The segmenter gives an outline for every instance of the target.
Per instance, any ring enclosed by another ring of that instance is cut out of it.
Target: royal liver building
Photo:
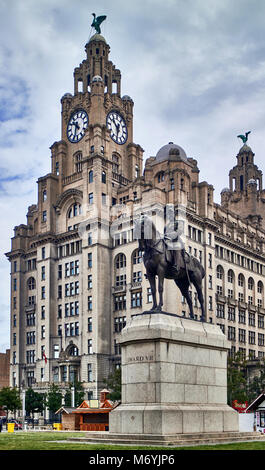
[[[75,380],[82,382],[86,398],[97,398],[104,381],[112,369],[121,365],[119,340],[121,331],[130,317],[152,307],[152,298],[137,241],[134,237],[132,214],[147,211],[152,215],[161,214],[166,206],[173,207],[176,215],[180,206],[185,208],[184,236],[186,251],[201,260],[206,272],[203,284],[207,321],[218,324],[231,343],[231,354],[239,350],[247,357],[264,357],[265,194],[262,188],[262,174],[254,163],[254,154],[246,142],[239,151],[236,165],[230,172],[230,186],[222,191],[221,205],[214,203],[213,186],[204,181],[200,182],[197,161],[188,157],[180,146],[172,142],[167,143],[153,156],[147,158],[143,168],[143,149],[133,141],[133,99],[121,93],[121,73],[109,59],[110,48],[103,36],[97,32],[85,46],[85,59],[74,70],[73,94],[67,93],[61,98],[61,137],[51,145],[51,172],[38,180],[38,201],[27,209],[26,223],[15,227],[10,251],[7,255],[11,266],[11,386],[32,387],[38,391],[46,391],[51,381],[63,387]],[[163,310],[188,317],[187,305],[172,280],[166,281]],[[196,292],[190,287],[195,315],[199,321],[201,314]]]

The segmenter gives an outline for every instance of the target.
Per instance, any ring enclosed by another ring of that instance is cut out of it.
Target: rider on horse
[[[164,233],[164,239],[167,247],[170,253],[170,261],[174,270],[176,274],[180,273],[181,269],[186,269],[185,246],[180,236],[183,232],[183,227],[182,229],[178,226],[181,224],[177,224],[177,230],[175,230],[175,222],[170,222],[165,226]]]

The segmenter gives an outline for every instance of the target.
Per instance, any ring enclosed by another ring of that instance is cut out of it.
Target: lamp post
[[[26,389],[22,388],[22,429],[25,430],[25,390]]]
[[[71,388],[71,405],[74,409],[75,405],[75,388],[73,385]]]

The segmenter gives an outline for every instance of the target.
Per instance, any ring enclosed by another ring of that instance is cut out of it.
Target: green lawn
[[[65,442],[67,438],[74,437],[84,437],[86,433],[66,433],[58,431],[56,432],[27,432],[17,431],[13,433],[0,432],[0,450],[62,450],[145,450],[162,450],[160,449],[175,450],[265,450],[265,441],[250,442],[216,445],[208,445],[185,447],[173,447],[169,446],[165,447],[145,446],[106,445]]]

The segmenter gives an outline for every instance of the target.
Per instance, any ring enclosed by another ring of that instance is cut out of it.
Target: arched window
[[[31,276],[28,280],[28,289],[31,290],[35,289],[36,287],[36,283],[34,278],[32,277]]]
[[[82,172],[82,154],[83,153],[79,152],[78,153],[74,155],[75,167],[75,172],[78,173]]]
[[[180,189],[183,190],[184,190],[184,178],[181,178],[180,183]]]
[[[263,285],[262,281],[258,281],[257,287],[257,291],[259,294],[263,294]]]
[[[113,154],[112,157],[112,168],[113,172],[118,174],[119,172],[119,158],[117,154]]]
[[[227,275],[227,279],[229,283],[233,283],[234,281],[234,274],[233,270],[229,269]]]
[[[138,178],[140,175],[140,170],[138,165],[135,165],[135,178]]]
[[[240,287],[244,287],[245,280],[244,275],[240,273],[238,277],[238,286]]]
[[[252,277],[251,276],[248,280],[248,288],[249,290],[253,290],[254,288],[254,281]]]
[[[121,268],[126,267],[126,256],[122,253],[121,253],[117,255],[116,260],[116,264],[115,262],[116,269],[120,269]]]
[[[106,183],[106,172],[104,171],[102,171],[102,183]]]
[[[222,281],[223,277],[224,271],[221,265],[218,265],[217,268],[216,273],[217,275],[217,279],[221,279]]]
[[[165,173],[162,171],[158,173],[157,177],[158,183],[163,182],[165,178]]]
[[[89,183],[92,183],[93,181],[93,170],[90,170],[89,173]]]
[[[76,216],[81,214],[82,212],[82,208],[81,204],[77,203],[74,203],[70,208],[68,212],[68,218],[71,218],[76,217]]]

